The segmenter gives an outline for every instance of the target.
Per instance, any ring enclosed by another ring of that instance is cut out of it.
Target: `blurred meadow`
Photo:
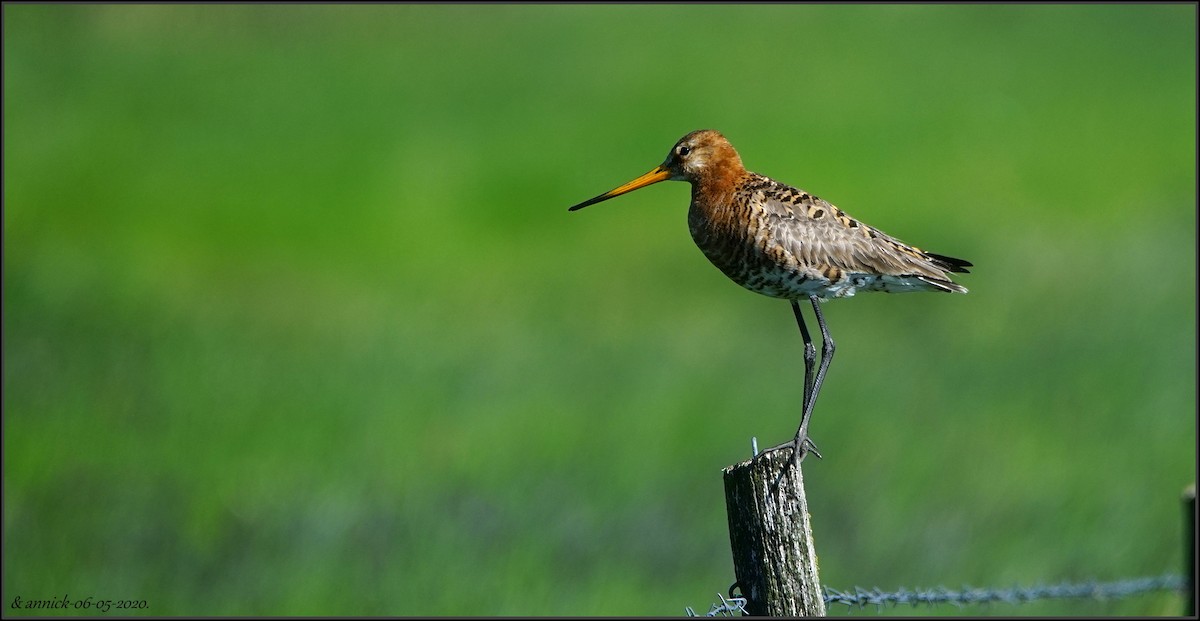
[[[721,129],[751,169],[815,193],[904,241],[974,262],[966,296],[863,294],[823,306],[838,349],[810,429],[826,458],[803,464],[823,583],[836,589],[1029,585],[1155,575],[1182,570],[1180,490],[1196,478],[1196,5],[588,5],[161,5],[3,5],[3,598],[144,599],[153,615],[683,615],[685,605],[702,612],[734,581],[720,468],[750,457],[751,436],[767,447],[791,437],[800,414],[801,342],[787,303],[743,291],[706,262],[686,232],[687,184],[665,183],[571,214],[565,208],[649,171],[687,131]],[[1052,601],[957,608],[831,609],[831,614],[1177,615],[1183,599],[1159,593],[1116,601]]]

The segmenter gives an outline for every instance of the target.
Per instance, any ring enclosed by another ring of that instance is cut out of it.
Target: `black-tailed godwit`
[[[966,293],[967,289],[949,279],[952,272],[966,273],[973,264],[957,258],[931,253],[907,244],[849,216],[839,208],[807,192],[746,170],[737,152],[723,135],[714,130],[697,130],[686,135],[674,145],[664,162],[649,172],[621,186],[569,208],[573,211],[664,180],[688,181],[693,188],[688,221],[693,240],[708,259],[733,281],[754,292],[790,301],[804,342],[805,375],[801,422],[794,439],[764,452],[793,448],[792,464],[798,464],[809,451],[820,456],[807,434],[811,414],[835,349],[818,302],[853,295],[858,291],[934,291]],[[810,301],[822,336],[822,355],[817,369],[815,349],[800,309],[800,300]]]

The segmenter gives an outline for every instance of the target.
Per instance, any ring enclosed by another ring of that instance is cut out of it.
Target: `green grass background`
[[[1018,585],[1153,575],[1181,570],[1179,491],[1196,477],[1196,9],[1195,5],[525,6],[61,6],[4,4],[3,598],[146,599],[151,615],[682,615],[685,605],[704,611],[733,580],[720,468],[748,457],[752,435],[764,446],[789,438],[799,417],[801,345],[788,305],[735,287],[697,252],[686,231],[687,186],[665,183],[574,214],[565,209],[651,169],[684,132],[711,126],[728,135],[749,168],[811,191],[906,242],[975,262],[967,296],[866,294],[824,306],[838,349],[811,428],[826,458],[804,462],[822,579],[832,588]],[[1167,593],[1120,600],[883,610],[883,614],[1178,615],[1182,599]]]

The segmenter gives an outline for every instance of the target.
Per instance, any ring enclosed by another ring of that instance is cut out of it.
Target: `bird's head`
[[[739,155],[725,137],[717,130],[696,130],[682,137],[672,148],[663,163],[641,176],[619,187],[569,208],[571,212],[664,180],[688,181],[694,184],[705,180],[737,175],[744,171]]]

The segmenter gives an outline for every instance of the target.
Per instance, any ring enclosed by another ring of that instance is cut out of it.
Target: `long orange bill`
[[[619,187],[569,208],[569,211],[574,211],[582,208],[620,195],[643,187],[669,179],[672,173],[662,166],[659,166],[643,175]]]

